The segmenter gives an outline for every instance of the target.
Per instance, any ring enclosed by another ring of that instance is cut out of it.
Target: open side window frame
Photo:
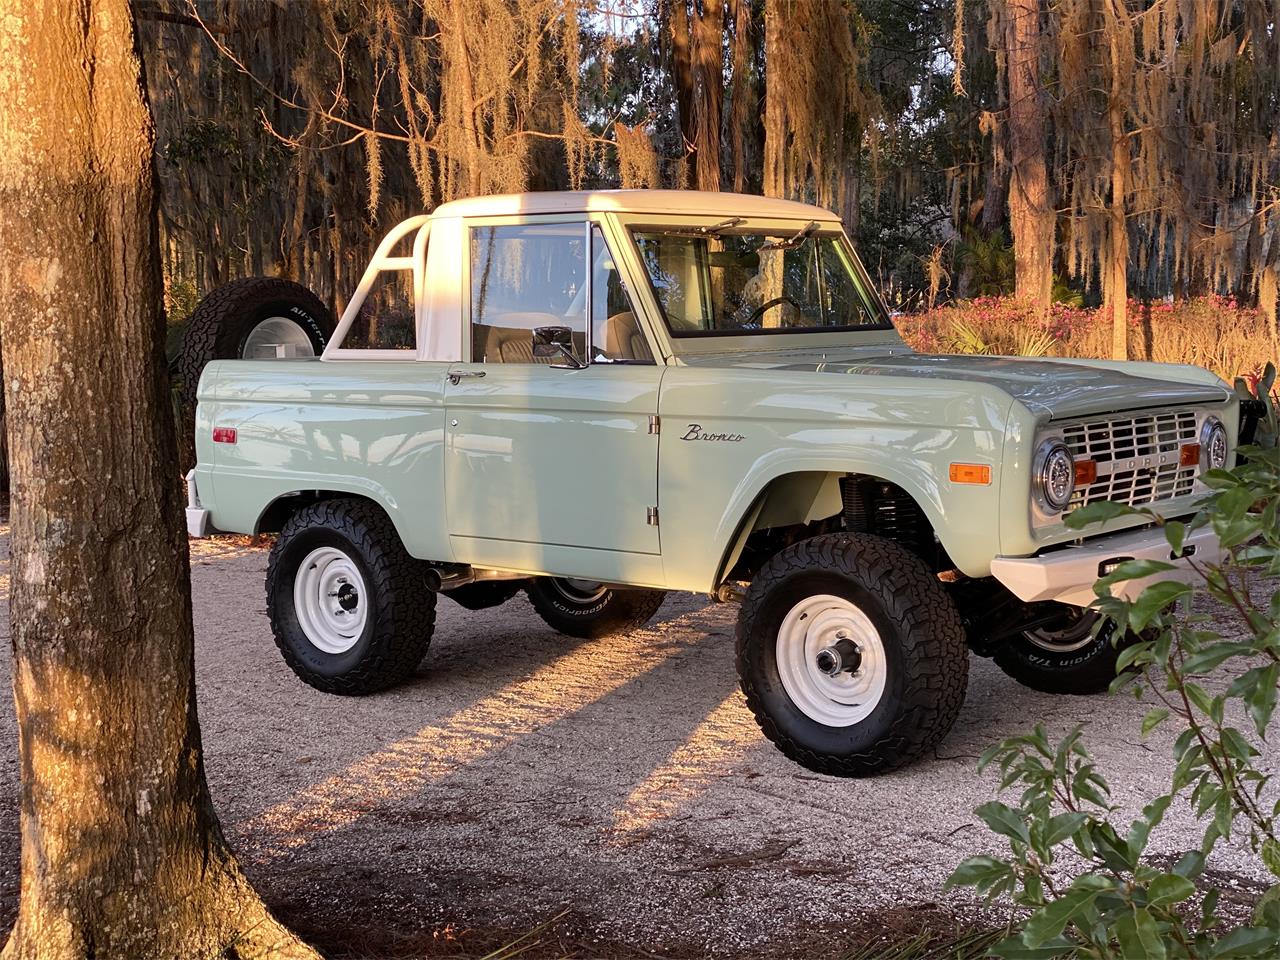
[[[333,335],[321,356],[321,360],[423,360],[425,349],[428,299],[426,295],[426,252],[429,239],[431,220],[430,215],[420,215],[404,221],[391,230],[380,243],[345,308]],[[342,345],[375,283],[383,272],[399,272],[412,270],[412,280],[415,338],[414,350],[348,348]],[[398,244],[416,231],[409,256],[392,255]]]

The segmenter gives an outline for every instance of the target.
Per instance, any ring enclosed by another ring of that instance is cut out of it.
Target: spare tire
[[[206,364],[215,359],[256,359],[319,356],[335,330],[336,322],[323,302],[303,285],[281,278],[252,277],[230,282],[213,290],[201,300],[188,321],[176,369],[181,378],[182,420],[184,436],[184,472],[194,459],[192,428],[199,378]]]

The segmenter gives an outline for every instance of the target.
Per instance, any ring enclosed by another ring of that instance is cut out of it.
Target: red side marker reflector
[[[1081,460],[1074,463],[1074,481],[1076,486],[1086,486],[1095,482],[1097,478],[1097,463],[1093,460]]]
[[[212,433],[213,442],[220,443],[236,444],[237,440],[237,429],[229,427],[214,427]]]
[[[1201,445],[1198,443],[1189,443],[1181,446],[1179,464],[1183,467],[1197,466],[1200,462],[1201,456]]]
[[[991,483],[991,466],[983,464],[950,463],[949,478],[954,483],[986,485]]]

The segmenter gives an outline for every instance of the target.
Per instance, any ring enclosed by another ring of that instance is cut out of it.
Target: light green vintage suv
[[[552,628],[587,639],[640,627],[673,589],[739,601],[737,664],[746,701],[765,733],[787,756],[820,773],[857,776],[893,769],[934,748],[953,725],[965,696],[969,651],[993,658],[1010,677],[1039,690],[1080,694],[1106,688],[1123,641],[1088,608],[1095,579],[1123,558],[1170,557],[1163,533],[1127,518],[1083,536],[1064,527],[1065,512],[1104,499],[1156,506],[1168,518],[1191,513],[1204,469],[1231,464],[1240,416],[1232,391],[1211,373],[1189,366],[916,354],[901,340],[835,214],[809,205],[751,196],[669,191],[603,191],[499,196],[457,201],[399,225],[384,239],[335,329],[311,294],[282,280],[247,281],[212,296],[193,321],[191,338],[232,343],[239,359],[208,362],[198,383],[197,466],[189,476],[190,533],[278,531],[266,578],[270,620],[283,657],[305,682],[332,693],[367,694],[410,677],[427,650],[439,593],[475,610],[525,594]],[[1190,535],[1184,554],[1209,561],[1221,553],[1209,530]]]

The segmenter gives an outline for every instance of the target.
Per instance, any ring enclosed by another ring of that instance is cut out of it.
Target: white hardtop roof
[[[788,200],[753,195],[723,192],[636,189],[632,190],[556,191],[484,196],[451,201],[436,207],[432,217],[473,217],[600,212],[675,215],[697,215],[838,221],[837,215],[820,207]]]

